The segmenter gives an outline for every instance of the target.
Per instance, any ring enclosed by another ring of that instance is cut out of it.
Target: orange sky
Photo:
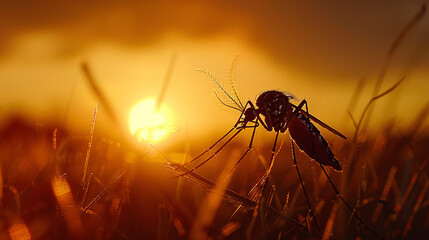
[[[198,1],[158,1],[152,4],[141,1],[127,1],[127,5],[118,1],[74,1],[70,4],[44,0],[36,2],[24,1],[2,1],[0,11],[0,113],[3,117],[12,111],[21,111],[33,116],[63,119],[68,103],[67,123],[89,126],[96,100],[92,94],[78,65],[83,60],[88,62],[96,78],[110,99],[122,123],[126,126],[128,114],[132,106],[147,98],[154,98],[158,95],[172,55],[177,57],[164,104],[171,108],[174,115],[174,124],[182,135],[186,132],[193,136],[203,136],[209,130],[228,129],[239,115],[221,106],[212,92],[213,84],[205,75],[195,70],[202,69],[212,72],[221,81],[228,82],[228,71],[232,59],[239,55],[235,73],[235,80],[244,99],[254,101],[258,93],[268,89],[286,90],[308,100],[311,113],[343,132],[350,132],[354,128],[346,116],[346,110],[354,89],[360,79],[367,79],[358,108],[352,113],[357,116],[361,113],[364,103],[371,95],[374,84],[390,45],[401,30],[420,9],[424,1],[362,1],[358,2],[326,1],[322,3],[311,1],[281,1],[265,6],[247,1],[218,1],[209,3]],[[387,89],[404,75],[409,74],[407,81],[390,95],[378,103],[375,116],[378,121],[395,119],[399,125],[410,122],[428,101],[427,92],[429,88],[429,17],[425,16],[399,47],[381,89]],[[103,112],[101,107],[99,124],[103,125]]]

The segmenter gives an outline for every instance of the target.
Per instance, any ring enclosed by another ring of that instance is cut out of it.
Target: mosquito
[[[276,135],[270,160],[269,168],[266,173],[252,189],[249,193],[253,198],[257,197],[256,191],[263,191],[265,187],[267,179],[276,156],[276,147],[279,134],[284,133],[288,130],[290,136],[293,161],[307,203],[308,209],[315,226],[319,233],[321,231],[315,218],[296,160],[294,143],[309,157],[317,162],[326,176],[331,186],[338,197],[347,207],[362,226],[380,239],[382,238],[365,223],[353,209],[345,200],[333,183],[326,171],[324,166],[328,166],[338,171],[342,171],[342,168],[338,160],[336,159],[327,142],[313,122],[341,138],[346,139],[344,135],[326,124],[314,116],[309,114],[307,101],[305,99],[296,104],[293,103],[299,101],[294,95],[288,92],[273,90],[264,91],[258,96],[255,103],[249,100],[243,105],[233,85],[233,90],[231,94],[209,73],[205,71],[199,70],[209,76],[220,90],[227,100],[222,100],[216,90],[214,91],[217,98],[223,105],[241,112],[240,116],[232,128],[206,150],[182,166],[185,167],[190,165],[195,162],[218,145],[220,146],[207,158],[189,170],[177,175],[184,176],[195,171],[213,158],[240,133],[247,128],[253,129],[248,147],[235,164],[233,171],[245,157],[252,148],[256,130],[260,125],[269,132],[274,131]],[[225,139],[224,143],[220,144]]]

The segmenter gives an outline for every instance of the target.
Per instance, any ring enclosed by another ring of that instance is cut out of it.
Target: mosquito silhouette
[[[344,135],[337,131],[309,113],[307,101],[305,99],[296,104],[292,103],[300,101],[294,95],[288,92],[273,90],[269,90],[261,93],[257,98],[255,104],[248,100],[244,106],[239,97],[232,81],[232,92],[228,92],[211,74],[205,71],[197,70],[210,77],[216,85],[220,92],[214,91],[217,98],[223,105],[241,112],[237,121],[231,129],[206,150],[180,167],[186,167],[191,165],[218,145],[221,145],[213,153],[200,163],[184,172],[178,174],[179,177],[192,173],[213,158],[242,131],[249,128],[253,130],[248,147],[235,164],[233,171],[245,157],[252,148],[256,130],[260,125],[269,132],[274,131],[276,135],[273,146],[269,167],[265,174],[246,196],[253,200],[257,200],[265,186],[276,156],[276,147],[279,134],[284,133],[288,130],[290,135],[292,154],[295,168],[307,202],[308,210],[319,233],[321,232],[313,212],[296,160],[294,143],[308,156],[319,164],[336,194],[351,212],[362,226],[380,239],[382,238],[365,223],[353,209],[344,199],[331,180],[324,167],[325,166],[331,167],[337,171],[343,171],[340,163],[336,159],[327,142],[313,123],[313,122],[342,138],[347,139]],[[226,139],[224,143],[220,144],[224,139]],[[223,97],[218,96],[222,93]]]

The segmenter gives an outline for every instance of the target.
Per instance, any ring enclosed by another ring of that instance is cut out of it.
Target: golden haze
[[[188,0],[179,6],[173,4],[136,2],[130,5],[108,2],[101,6],[94,2],[84,7],[79,0],[70,5],[42,1],[37,5],[22,5],[10,2],[0,12],[7,25],[2,24],[2,48],[0,52],[1,106],[3,114],[17,111],[39,118],[54,118],[78,128],[88,126],[96,100],[89,89],[79,66],[82,61],[87,61],[96,79],[113,104],[125,129],[131,108],[143,99],[159,96],[171,56],[177,55],[164,101],[172,110],[177,128],[188,132],[192,136],[204,136],[208,130],[215,132],[229,128],[239,115],[222,107],[212,93],[213,83],[196,69],[211,71],[220,81],[228,84],[228,74],[232,58],[240,55],[234,74],[234,79],[244,100],[254,101],[259,92],[270,89],[286,90],[309,102],[311,113],[345,133],[354,131],[346,112],[352,94],[361,79],[366,80],[356,107],[352,112],[356,119],[361,114],[364,105],[371,96],[376,79],[391,43],[421,5],[408,3],[397,3],[389,5],[363,3],[329,5],[314,3],[281,3],[265,6],[231,3],[203,3]],[[393,119],[400,125],[410,123],[427,102],[426,92],[429,86],[427,79],[428,49],[424,43],[428,38],[428,20],[424,19],[407,37],[396,54],[381,89],[387,89],[407,73],[409,77],[400,88],[377,103],[372,129],[377,129]],[[99,128],[109,128],[107,121],[98,121]],[[351,14],[358,10],[363,11],[362,15]],[[103,119],[102,107],[99,118]]]

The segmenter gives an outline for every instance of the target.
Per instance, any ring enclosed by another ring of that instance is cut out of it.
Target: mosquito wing
[[[312,121],[316,123],[326,129],[338,136],[344,139],[347,139],[344,135],[339,132],[323,122],[317,118],[312,115],[301,109],[300,112],[302,114],[307,117]],[[290,104],[295,108],[297,108],[297,106],[291,103]]]
[[[280,91],[290,99],[288,100],[293,100],[297,102],[301,101],[293,94],[287,91]]]

